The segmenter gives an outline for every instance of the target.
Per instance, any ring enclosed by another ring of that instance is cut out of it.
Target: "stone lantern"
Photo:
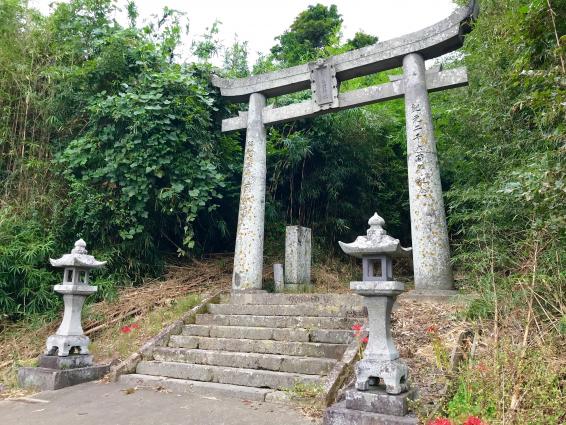
[[[61,323],[55,334],[48,337],[46,347],[45,354],[39,357],[39,367],[24,367],[19,369],[18,376],[21,385],[27,387],[31,386],[44,390],[53,390],[99,378],[109,371],[109,364],[93,365],[93,359],[89,352],[88,347],[90,340],[84,333],[81,323],[82,308],[86,298],[97,291],[97,287],[89,285],[89,274],[90,270],[102,267],[107,263],[98,261],[92,256],[87,253],[85,240],[79,239],[70,253],[56,260],[50,259],[50,263],[54,267],[64,268],[63,283],[54,286],[54,290],[63,295],[64,303],[64,315]]]
[[[103,267],[106,263],[98,261],[92,256],[87,253],[85,240],[79,239],[69,254],[65,254],[61,258],[56,260],[50,259],[50,263],[54,267],[64,268],[63,283],[54,286],[54,290],[63,295],[65,308],[63,319],[55,335],[49,336],[47,342],[46,355],[68,356],[71,350],[75,348],[79,354],[89,355],[88,345],[90,341],[83,331],[81,323],[82,308],[86,297],[96,292],[98,287],[89,285],[89,274],[90,270]]]
[[[408,400],[413,399],[416,391],[408,388],[408,368],[404,362],[399,359],[399,353],[392,338],[390,320],[392,308],[397,296],[404,291],[404,283],[393,280],[392,257],[411,256],[411,249],[401,247],[399,240],[387,235],[383,228],[385,221],[376,213],[368,221],[369,227],[366,236],[360,236],[352,243],[338,242],[345,253],[362,259],[363,267],[363,280],[351,282],[349,287],[357,294],[363,296],[368,312],[369,341],[361,359],[356,366],[356,378],[355,389],[346,391],[344,403],[336,405],[328,409],[324,421],[324,425],[340,425],[344,423],[391,424],[417,424],[416,418],[408,413]]]

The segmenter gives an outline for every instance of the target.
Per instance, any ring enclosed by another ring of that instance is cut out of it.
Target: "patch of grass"
[[[319,419],[322,417],[326,404],[324,398],[324,389],[321,384],[296,381],[293,386],[281,390],[287,393],[290,399],[298,403],[301,409],[305,415],[313,419]]]
[[[469,320],[474,321],[485,319],[492,318],[494,314],[494,305],[493,300],[488,299],[484,295],[484,297],[472,300],[470,303],[468,308],[464,315],[465,318]]]
[[[93,354],[98,361],[105,361],[118,359],[123,360],[133,353],[146,341],[160,332],[163,327],[175,320],[177,320],[181,315],[195,306],[201,301],[201,297],[195,294],[191,294],[172,301],[167,306],[159,307],[142,316],[138,316],[132,320],[127,320],[116,324],[102,331],[91,344],[90,349]]]
[[[274,293],[276,292],[275,283],[273,279],[267,279],[263,281],[263,285],[262,289],[267,291],[269,293]]]
[[[7,324],[0,333],[0,384],[4,385],[6,389],[0,393],[0,399],[10,397],[14,397],[29,394],[31,391],[17,389],[17,372],[19,367],[31,367],[37,365],[37,356],[42,353],[45,346],[45,342],[48,336],[56,331],[60,319],[53,320],[53,315],[30,315],[26,319],[15,324]]]
[[[343,257],[339,260],[334,257],[329,257],[318,263],[313,263],[312,270],[312,279],[314,292],[321,293],[351,293],[349,286],[350,281],[360,280],[361,276],[361,265],[354,259],[348,258],[346,262]]]
[[[319,397],[323,394],[324,390],[323,386],[321,384],[296,381],[293,386],[282,389],[293,399],[314,399]]]
[[[460,372],[451,386],[444,409],[446,416],[459,424],[469,416],[478,416],[488,423],[531,424],[550,425],[563,423],[566,418],[564,411],[566,396],[564,389],[563,363],[560,359],[560,353],[555,350],[552,344],[531,347],[522,353],[521,348],[510,339],[502,338],[497,348],[490,344],[480,358],[470,361],[460,368]]]

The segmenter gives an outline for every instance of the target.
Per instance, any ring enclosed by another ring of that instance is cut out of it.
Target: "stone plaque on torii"
[[[425,61],[459,49],[478,11],[476,0],[472,0],[468,6],[459,8],[447,18],[433,25],[413,33],[311,63],[245,78],[227,79],[213,76],[213,85],[219,88],[224,99],[230,102],[249,102],[248,111],[222,121],[222,132],[246,129],[246,139],[233,275],[233,290],[261,289],[262,285],[266,171],[266,126],[403,97],[405,101],[410,209],[415,287],[417,292],[436,293],[453,289],[448,236],[437,155],[428,92],[465,86],[468,82],[466,68],[425,70]],[[404,75],[391,77],[389,83],[340,93],[339,82],[402,66]],[[276,108],[266,107],[266,99],[311,88],[311,100]]]

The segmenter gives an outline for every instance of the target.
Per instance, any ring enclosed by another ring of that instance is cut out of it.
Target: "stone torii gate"
[[[266,174],[266,126],[403,97],[405,101],[409,190],[415,287],[419,293],[453,289],[449,244],[440,177],[428,92],[467,86],[466,68],[425,70],[425,61],[455,50],[462,46],[463,39],[478,11],[476,1],[472,0],[468,6],[457,9],[451,16],[431,26],[410,34],[314,62],[277,71],[238,79],[225,79],[213,76],[213,83],[228,102],[249,102],[248,111],[222,121],[222,132],[246,129],[245,151],[233,273],[233,290],[262,289],[262,280]],[[340,93],[339,82],[394,68],[403,67],[403,75],[392,77],[390,83]],[[276,108],[266,106],[266,98],[287,94],[311,88],[312,100]]]

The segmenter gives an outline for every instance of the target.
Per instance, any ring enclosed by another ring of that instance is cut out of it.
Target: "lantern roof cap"
[[[86,242],[82,239],[78,239],[75,243],[74,247],[69,254],[64,254],[60,259],[50,259],[50,262],[53,267],[77,267],[85,269],[94,269],[103,267],[106,263],[106,261],[98,261],[92,255],[88,255],[88,251],[86,249]]]
[[[359,258],[366,256],[380,254],[387,254],[393,256],[410,256],[412,249],[401,247],[399,240],[389,236],[383,228],[385,225],[385,220],[376,213],[368,220],[369,228],[366,233],[366,236],[358,236],[354,242],[350,243],[339,242],[341,249],[347,254]]]

